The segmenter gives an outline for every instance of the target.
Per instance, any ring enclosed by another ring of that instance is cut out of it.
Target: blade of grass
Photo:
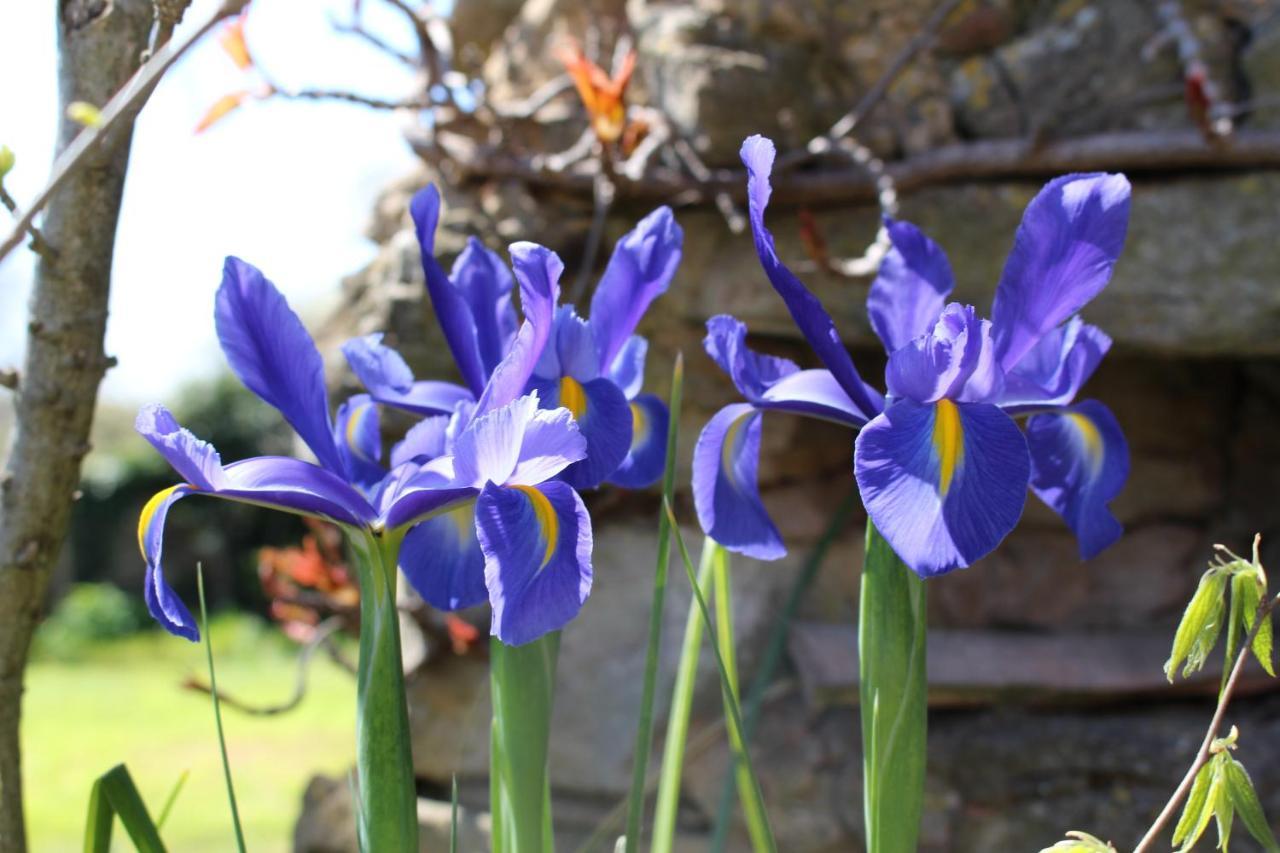
[[[698,612],[696,599],[691,599],[686,622],[666,730],[651,841],[651,853],[672,853],[684,758],[688,738],[691,709],[704,630],[704,623]],[[709,547],[704,547],[703,557],[694,589],[711,583],[712,552]],[[666,516],[668,504],[664,503],[663,511]],[[668,519],[669,530],[673,528]]]
[[[452,776],[451,811],[450,853],[458,853],[458,789],[456,773]]]
[[[166,799],[156,822],[157,829],[162,829],[169,816],[174,805],[190,774],[190,770],[184,770],[179,776]]]
[[[139,853],[165,853],[165,847],[127,768],[121,763],[96,780],[91,791],[89,814],[86,830],[85,853],[109,853],[113,821],[117,816]]]
[[[657,562],[652,596],[641,706],[635,742],[632,782],[629,797],[624,847],[625,853],[637,853],[644,813],[647,770],[653,735],[653,717],[661,631],[670,556],[670,520],[664,511],[659,513]],[[669,403],[669,420],[666,444],[666,465],[662,482],[662,493],[664,505],[673,499],[678,432],[683,386],[683,361],[681,352],[676,354]]]
[[[753,834],[753,847],[758,851],[776,852],[776,843],[773,836],[758,779],[749,752],[743,751],[740,758],[748,776],[744,798],[744,809],[755,810],[762,824],[758,838]],[[733,685],[718,644],[713,643],[712,648],[721,680],[721,684],[729,725],[730,739],[741,743],[743,729],[740,709],[734,696]],[[664,503],[665,510],[670,517],[672,532],[686,570],[705,628],[711,629],[711,617],[688,552],[679,529],[670,503]],[[716,552],[723,550],[708,537],[707,541],[710,545],[711,561],[714,566]]]
[[[804,595],[816,577],[834,541],[849,522],[858,503],[858,494],[855,488],[848,494],[837,507],[821,537],[814,546],[789,592],[788,596],[773,625],[760,663],[742,704],[745,747],[749,748],[759,717],[765,694],[783,657],[789,626],[797,611]],[[724,780],[709,851],[713,853],[724,853],[733,804],[736,781],[731,775]]]
[[[214,715],[226,787],[236,838],[237,848],[240,853],[245,853],[245,845],[226,746],[218,696],[218,691],[205,598],[201,565],[197,563],[197,583],[201,617],[201,626],[204,639]]]
[[[730,711],[730,703],[737,704],[739,700],[739,682],[733,624],[731,583],[728,552],[717,543],[713,552],[714,603],[716,611],[716,633],[717,647],[725,665],[725,682],[723,691],[726,717]],[[767,816],[755,806],[762,804],[751,796],[751,780],[746,770],[745,753],[745,728],[741,731],[734,727],[729,730],[732,758],[732,772],[729,777],[735,779],[744,807],[744,815],[753,847],[757,850],[768,849],[767,832]]]

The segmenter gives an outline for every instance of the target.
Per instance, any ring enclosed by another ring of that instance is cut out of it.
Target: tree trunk
[[[26,849],[20,770],[19,728],[23,671],[51,571],[65,537],[89,437],[97,391],[109,362],[103,351],[113,245],[127,166],[132,125],[131,119],[74,173],[48,203],[42,229],[57,256],[39,261],[31,304],[25,365],[16,393],[16,434],[7,468],[0,478],[0,852],[15,853]],[[65,108],[75,100],[102,106],[138,68],[152,20],[151,0],[61,0],[58,6],[59,89],[61,113],[59,149],[65,148],[81,128],[65,117]]]

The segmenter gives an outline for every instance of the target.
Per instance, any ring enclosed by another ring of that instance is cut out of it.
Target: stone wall
[[[929,801],[923,850],[1039,850],[1068,829],[1085,829],[1130,845],[1172,789],[1207,724],[1209,701],[1113,686],[1061,705],[1081,671],[1108,670],[1170,633],[1215,541],[1245,550],[1255,530],[1264,535],[1264,559],[1280,565],[1280,440],[1280,245],[1275,239],[1280,173],[1151,171],[1135,172],[1131,235],[1112,285],[1084,313],[1116,339],[1115,349],[1085,391],[1113,408],[1131,443],[1133,475],[1114,508],[1128,530],[1116,547],[1082,565],[1067,529],[1032,497],[1021,526],[980,565],[929,582],[931,625],[980,635],[1014,656],[1027,634],[1112,637],[1114,653],[1090,660],[1061,659],[1035,683],[998,690],[961,666],[940,675],[951,685],[974,679],[961,710],[940,695],[931,722]],[[822,131],[876,80],[935,5],[931,0],[692,2],[531,0],[493,4],[491,14],[474,15],[461,3],[454,37],[495,98],[524,96],[558,72],[549,48],[594,24],[607,34],[630,28],[639,54],[635,99],[662,110],[712,166],[732,167],[743,136],[763,131],[787,149]],[[1030,144],[1109,131],[1187,129],[1180,63],[1171,48],[1145,52],[1158,29],[1153,4],[1134,0],[995,0],[964,3],[933,49],[915,60],[859,134],[885,158],[902,158],[965,141],[1018,137]],[[596,588],[564,639],[551,770],[565,850],[584,838],[627,791],[658,511],[654,495],[606,492],[588,496],[596,526]],[[494,246],[529,238],[561,251],[573,276],[591,216],[591,198],[511,180],[451,180],[448,167],[431,163],[384,194],[370,232],[383,248],[371,266],[345,281],[346,303],[327,331],[333,339],[383,329],[423,376],[448,374],[447,352],[423,293],[415,245],[404,212],[408,195],[429,180],[441,181],[446,204],[440,250],[448,256],[472,233]],[[762,349],[814,362],[753,257],[749,236],[732,233],[714,206],[678,208],[687,239],[683,268],[641,328],[651,339],[649,388],[664,394],[674,353],[684,351],[688,372],[682,427],[680,513],[692,525],[687,462],[699,427],[735,392],[701,351],[702,323],[727,310],[747,321]],[[782,849],[798,852],[859,849],[861,810],[856,711],[836,692],[805,691],[825,657],[851,658],[853,644],[805,655],[793,653],[767,707],[755,749]],[[852,434],[835,427],[775,415],[766,419],[761,475],[764,497],[792,552],[773,565],[734,559],[735,606],[743,671],[751,673],[774,617],[834,507],[851,488]],[[443,790],[457,772],[466,806],[483,812],[487,791],[487,673],[482,655],[432,656],[411,678],[416,764],[425,789]],[[947,249],[958,278],[956,297],[986,310],[1021,211],[1042,180],[950,182],[905,195],[900,212]],[[1280,96],[1280,28],[1274,1],[1183,3],[1210,72],[1228,99],[1262,101]],[[828,306],[865,375],[878,376],[884,361],[862,309],[868,282],[836,277],[806,260],[797,208],[778,205],[770,214],[779,252]],[[690,849],[702,849],[727,762],[714,672],[705,660],[693,729],[705,733],[688,756],[683,823]],[[850,625],[855,613],[864,516],[855,514],[801,603],[800,625]],[[1272,820],[1280,816],[1280,741],[1274,696],[1240,703],[1244,751]],[[812,210],[834,254],[858,255],[876,231],[875,207],[826,205]],[[515,143],[557,151],[577,137],[583,119],[570,108],[533,127],[514,126]],[[660,693],[665,705],[690,593],[678,579],[669,593]],[[606,247],[649,208],[623,199],[610,211]],[[1258,110],[1242,126],[1275,127],[1280,113]],[[309,815],[338,794],[309,796]]]

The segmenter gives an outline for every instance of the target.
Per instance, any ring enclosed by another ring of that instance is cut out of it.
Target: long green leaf
[[[106,853],[110,850],[113,818],[118,817],[139,853],[164,853],[165,847],[127,768],[122,764],[115,767],[95,781],[91,791],[84,850],[88,853]]]
[[[1280,849],[1267,821],[1251,779],[1241,763],[1228,756],[1223,767],[1225,788],[1227,795],[1248,831],[1268,853],[1275,853]]]
[[[217,734],[227,793],[238,851],[245,853],[245,845],[226,746],[220,709],[219,697],[211,641],[211,632],[209,628],[201,565],[197,563],[197,581],[201,618],[210,684],[210,691],[213,707]]]
[[[765,694],[783,657],[790,624],[799,608],[804,595],[816,577],[832,545],[840,533],[847,525],[858,502],[858,494],[855,488],[839,504],[829,520],[826,528],[808,556],[772,626],[761,659],[742,705],[745,741],[748,749],[758,722]],[[737,778],[729,775],[723,783],[710,846],[711,853],[723,853],[727,840]]]
[[[749,782],[744,798],[744,809],[756,811],[763,823],[760,838],[753,838],[753,845],[760,844],[756,849],[772,853],[777,849],[768,817],[761,788],[749,752],[743,750],[741,757]],[[731,743],[735,740],[740,744],[744,742],[741,714],[725,662],[718,645],[713,643],[712,648],[720,677]],[[667,502],[664,507],[670,518],[673,535],[693,591],[694,596],[705,627],[710,631],[712,623],[711,615],[696,575],[692,560],[683,540],[671,505]],[[713,567],[720,546],[708,537],[704,545],[704,554],[709,548]]]
[[[168,818],[173,808],[180,793],[188,779],[190,774],[190,770],[183,770],[168,794],[156,822],[157,829],[162,829]]]
[[[1187,607],[1176,631],[1170,657],[1163,666],[1167,678],[1172,684],[1177,668],[1185,662],[1183,678],[1202,667],[1220,632],[1225,611],[1224,595],[1228,576],[1215,569],[1211,569],[1203,575],[1192,598]]]
[[[926,635],[925,589],[923,581],[901,560],[869,521],[860,596],[859,646],[860,680],[860,708],[863,740],[864,806],[868,853],[915,853],[923,807],[927,722]]]
[[[691,598],[682,640],[681,649],[668,717],[656,802],[650,853],[670,853],[673,849],[685,750],[688,736],[693,697],[704,632],[704,622],[698,611],[696,598]],[[704,548],[695,588],[701,588],[712,582],[713,554],[708,541]],[[665,518],[668,505],[664,502],[663,513]],[[673,528],[668,518],[668,530]]]
[[[1213,769],[1207,762],[1197,774],[1172,837],[1172,845],[1178,846],[1190,839],[1193,845],[1196,839],[1190,837],[1197,826],[1207,826],[1208,817],[1202,819],[1204,811],[1209,808],[1208,792],[1213,775]]]
[[[625,853],[638,852],[643,821],[648,763],[653,737],[653,717],[663,612],[668,578],[670,551],[670,521],[664,510],[659,512],[657,561],[650,607],[650,615],[642,696],[634,750],[634,759],[625,833]],[[674,492],[676,461],[683,383],[683,354],[677,353],[673,372],[669,405],[669,421],[666,442],[666,464],[662,484],[663,503],[671,502]]]

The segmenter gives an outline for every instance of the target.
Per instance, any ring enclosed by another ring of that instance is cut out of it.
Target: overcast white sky
[[[120,403],[162,401],[185,381],[215,372],[223,363],[213,332],[212,303],[224,255],[237,254],[261,267],[306,318],[318,318],[337,293],[339,279],[371,258],[375,248],[362,235],[379,188],[412,168],[413,157],[401,137],[407,118],[343,104],[273,101],[248,105],[199,136],[192,130],[213,100],[249,82],[210,38],[170,71],[141,115],[135,137],[115,254],[107,351],[120,359],[103,384],[103,398]],[[258,61],[285,87],[341,88],[394,98],[411,93],[414,77],[404,66],[353,38],[334,34],[328,17],[349,15],[352,0],[253,0],[247,40]],[[53,3],[6,3],[0,43],[0,142],[14,148],[19,162],[5,184],[20,202],[33,197],[47,177],[57,116]],[[32,266],[30,253],[20,249],[0,264],[0,368],[21,363]],[[396,14],[378,2],[365,2],[365,16],[372,29],[409,51],[413,39]],[[187,26],[203,20],[218,0],[196,0],[187,14]],[[0,209],[0,230],[8,232],[9,216]]]

